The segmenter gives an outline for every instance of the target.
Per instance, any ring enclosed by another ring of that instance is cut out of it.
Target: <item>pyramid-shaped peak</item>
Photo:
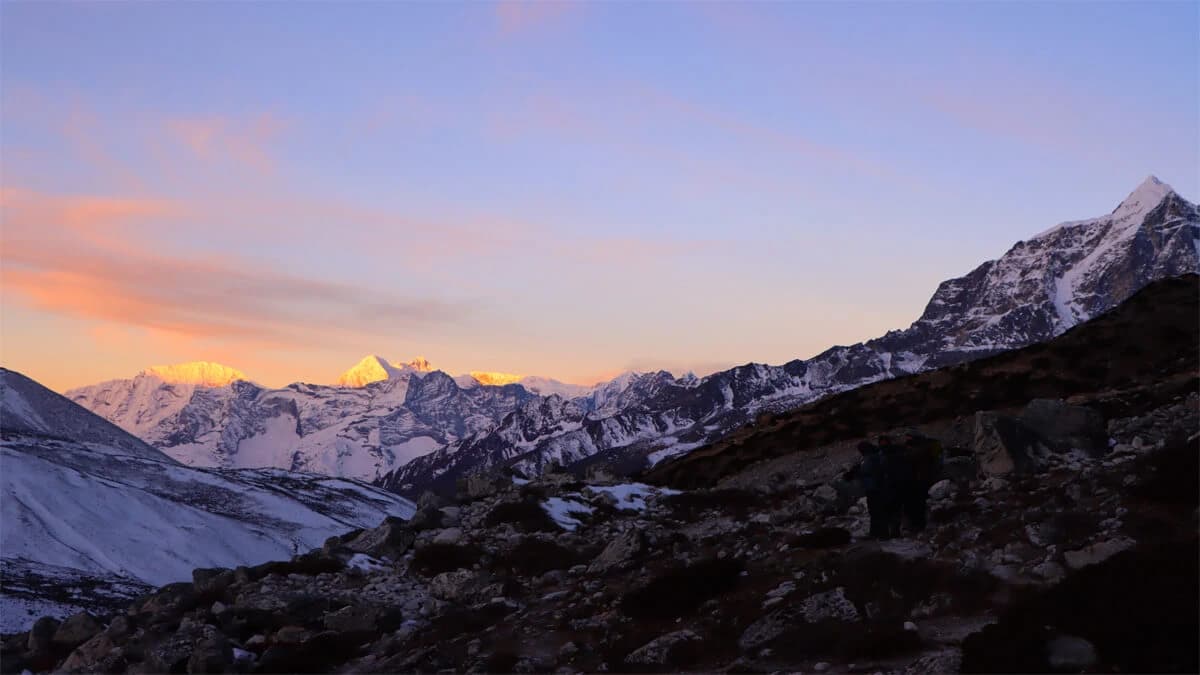
[[[399,371],[385,359],[376,355],[369,355],[362,358],[357,364],[340,375],[336,382],[336,386],[351,387],[362,387],[372,382],[386,380]]]
[[[1175,192],[1171,186],[1153,175],[1148,175],[1114,211],[1112,214],[1119,217],[1136,213],[1145,213],[1157,206],[1164,198]]]
[[[145,370],[143,374],[155,377],[167,383],[180,384],[189,384],[208,387],[222,387],[238,380],[248,380],[247,376],[239,370],[218,363],[205,361],[196,361],[169,365],[154,366]]]

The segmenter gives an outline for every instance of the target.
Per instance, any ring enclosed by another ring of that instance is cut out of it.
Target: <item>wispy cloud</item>
[[[288,126],[287,122],[272,113],[261,113],[248,118],[235,118],[224,116],[169,119],[164,123],[168,132],[198,159],[206,161],[217,159],[231,159],[259,171],[268,172],[275,167],[271,148]]]
[[[5,225],[2,236],[4,294],[38,308],[60,314],[214,340],[243,340],[280,345],[305,346],[333,344],[349,335],[398,335],[417,325],[455,321],[470,309],[464,305],[435,298],[411,297],[361,288],[354,285],[290,274],[235,255],[201,256],[172,252],[127,237],[135,220],[168,213],[160,202],[49,195],[10,189],[4,192],[0,213]]]

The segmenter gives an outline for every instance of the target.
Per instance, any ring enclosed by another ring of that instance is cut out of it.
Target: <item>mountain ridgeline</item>
[[[676,377],[667,372],[629,373],[587,390],[541,379],[489,374],[453,377],[434,369],[423,359],[396,365],[371,356],[346,374],[343,387],[296,383],[276,390],[239,380],[220,387],[167,381],[151,372],[67,392],[72,400],[120,425],[186,465],[229,467],[274,467],[374,480],[391,490],[412,496],[428,489],[449,492],[457,478],[503,465],[533,476],[552,464],[568,466],[604,461],[631,472],[711,443],[764,414],[786,410],[873,382],[936,369],[1045,341],[1113,308],[1152,281],[1200,271],[1200,209],[1151,176],[1106,216],[1064,223],[1016,245],[998,259],[984,263],[966,275],[940,284],[921,316],[910,326],[861,343],[834,347],[810,359],[775,366],[751,363],[704,377]]]
[[[700,447],[722,437],[761,414],[794,408],[810,401],[870,383],[968,361],[1047,340],[1120,304],[1149,282],[1200,270],[1200,209],[1154,177],[1149,177],[1107,216],[1063,224],[1014,246],[1000,259],[986,262],[965,276],[941,283],[920,318],[909,327],[859,344],[834,347],[808,360],[795,360],[779,366],[748,364],[705,377],[676,379],[664,372],[640,375],[627,384],[618,407],[592,411],[574,401],[530,401],[493,429],[464,439],[399,467],[382,484],[401,493],[414,493],[431,486],[447,489],[454,478],[486,467],[507,464],[527,474],[537,474],[552,462],[566,465],[603,459],[631,469]]]

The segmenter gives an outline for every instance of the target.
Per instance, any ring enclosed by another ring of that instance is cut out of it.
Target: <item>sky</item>
[[[588,385],[629,369],[708,372],[746,362],[782,363],[907,326],[918,317],[939,281],[963,274],[1060,221],[1105,215],[1150,173],[1194,201],[1200,192],[1200,4],[1193,2],[444,2],[4,2],[0,11],[0,361],[58,390],[133,374],[152,365],[205,359],[236,367],[263,384],[327,383],[368,353],[403,362],[421,354],[448,373],[482,370],[541,375]]]

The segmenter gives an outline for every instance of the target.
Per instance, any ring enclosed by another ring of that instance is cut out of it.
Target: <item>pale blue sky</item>
[[[707,370],[749,361],[778,363],[905,326],[917,317],[935,286],[1060,221],[1104,214],[1153,172],[1191,199],[1200,194],[1200,11],[1196,2],[528,3],[46,3],[4,2],[0,4],[0,130],[5,208],[4,363],[59,388],[129,374],[153,363],[197,359],[222,360],[267,383],[330,380],[368,351],[403,361],[419,353],[453,373],[481,368],[589,381],[629,367]]]

